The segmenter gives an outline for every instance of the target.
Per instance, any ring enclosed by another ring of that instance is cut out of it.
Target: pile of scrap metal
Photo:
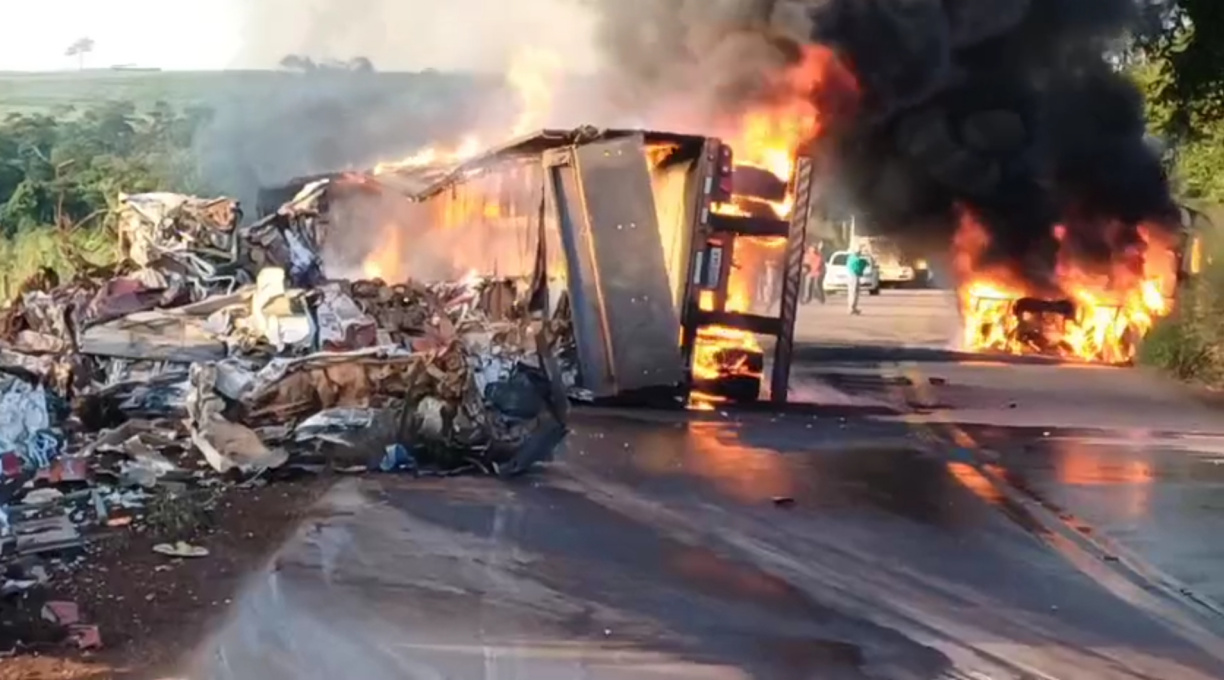
[[[452,474],[469,469],[510,476],[548,458],[566,434],[564,389],[552,360],[548,332],[510,314],[490,315],[482,304],[492,283],[475,278],[443,285],[324,280],[311,244],[287,224],[304,203],[301,196],[287,204],[278,221],[243,230],[237,203],[165,194],[121,196],[120,229],[121,264],[108,270],[87,267],[63,283],[49,270],[27,281],[0,321],[0,556],[61,549],[79,542],[76,526],[134,512],[144,495],[168,483],[213,484],[217,480],[260,481],[282,470],[407,470],[419,474]],[[63,509],[49,512],[48,500],[76,499],[76,509]]]

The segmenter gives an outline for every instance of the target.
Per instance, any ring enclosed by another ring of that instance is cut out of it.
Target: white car
[[[827,292],[847,291],[850,274],[847,265],[851,253],[847,251],[838,251],[831,255],[826,265],[826,274],[824,279],[823,288]],[[863,274],[859,277],[860,291],[864,291],[871,295],[879,295],[881,286],[879,271],[874,260],[867,255],[868,264]]]

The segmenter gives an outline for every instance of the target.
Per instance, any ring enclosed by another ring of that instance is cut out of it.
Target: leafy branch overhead
[[[1136,45],[1150,60],[1166,65],[1165,77],[1153,94],[1163,102],[1173,107],[1177,115],[1173,122],[1190,127],[1195,116],[1211,119],[1224,118],[1224,4],[1216,0],[1146,0],[1141,4],[1146,14],[1143,29],[1137,33]]]
[[[1224,136],[1224,54],[1224,3],[1199,0],[1152,0],[1143,6],[1147,13],[1127,61],[1128,70],[1145,95],[1149,130],[1161,140],[1178,192],[1185,199],[1206,203],[1224,203]]]

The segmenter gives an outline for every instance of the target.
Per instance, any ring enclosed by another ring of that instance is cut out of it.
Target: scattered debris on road
[[[245,229],[237,202],[160,193],[120,197],[118,213],[120,265],[105,269],[83,263],[70,281],[45,270],[28,281],[0,318],[0,564],[4,566],[2,612],[59,576],[87,566],[92,538],[117,531],[147,532],[162,538],[151,550],[174,560],[209,558],[209,549],[189,541],[223,496],[305,474],[402,471],[416,475],[449,475],[472,472],[510,477],[548,459],[566,435],[564,392],[547,329],[510,309],[491,314],[485,292],[503,282],[473,277],[443,284],[324,280],[313,244],[292,218],[310,205],[311,186],[279,212]],[[0,630],[0,654],[67,641],[82,649],[99,647],[102,639],[96,628],[64,620],[73,603],[51,602],[46,605],[55,616],[23,630]],[[57,635],[38,633],[49,625]]]

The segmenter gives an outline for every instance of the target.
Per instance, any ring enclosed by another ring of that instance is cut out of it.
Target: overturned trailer
[[[734,172],[730,149],[716,138],[653,131],[580,129],[572,131],[548,130],[520,138],[456,165],[403,166],[384,172],[310,177],[261,192],[258,208],[264,225],[274,222],[285,198],[315,192],[299,236],[313,240],[328,275],[439,279],[475,274],[512,281],[521,302],[545,320],[567,313],[572,334],[577,387],[596,400],[663,394],[685,396],[693,389],[754,401],[760,392],[764,355],[753,359],[759,372],[744,386],[744,374],[694,375],[694,360],[703,327],[730,328],[773,338],[770,395],[775,403],[787,400],[795,318],[802,276],[804,237],[812,199],[812,162],[799,157],[790,187],[776,188],[750,172]],[[772,239],[782,291],[775,316],[732,310],[728,304],[738,245],[760,238]],[[771,201],[782,190],[794,200],[789,221],[768,213],[720,214],[713,207],[729,199],[738,175],[746,191]]]

